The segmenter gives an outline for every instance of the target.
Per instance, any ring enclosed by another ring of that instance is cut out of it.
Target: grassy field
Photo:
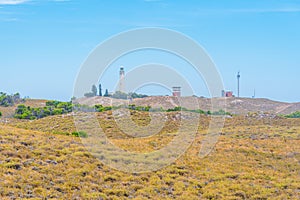
[[[181,158],[165,168],[154,172],[142,173],[126,173],[112,169],[103,164],[89,153],[82,144],[80,138],[66,135],[76,130],[74,124],[72,115],[53,116],[33,121],[21,120],[11,120],[7,123],[1,122],[0,130],[0,199],[125,199],[129,198],[140,199],[262,199],[300,199],[300,119],[272,118],[259,119],[237,116],[226,119],[225,126],[213,151],[209,156],[201,159],[198,154],[209,123],[209,117],[201,115],[199,128],[194,142]],[[108,138],[116,145],[129,151],[140,152],[148,152],[159,149],[169,142],[174,137],[173,133],[177,131],[179,122],[175,117],[177,113],[168,113],[166,124],[160,133],[152,137],[142,138],[132,138],[125,134],[119,129],[111,116],[111,111],[102,113],[97,113],[97,117]],[[134,112],[131,119],[141,126],[149,124],[149,117],[147,113],[141,112]]]

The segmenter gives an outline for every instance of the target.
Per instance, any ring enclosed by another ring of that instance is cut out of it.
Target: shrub
[[[195,112],[201,114],[206,114],[206,112],[200,109],[198,109],[191,112]]]
[[[212,115],[233,115],[231,113],[227,112],[225,112],[225,111],[221,109],[221,110],[213,112]]]
[[[63,110],[59,108],[55,108],[53,111],[53,115],[61,115],[63,112]]]
[[[78,131],[76,132],[72,132],[72,135],[76,137],[87,138],[88,136],[88,134],[86,132],[82,131]]]
[[[296,111],[296,112],[290,114],[285,116],[285,117],[290,118],[300,118],[300,111]]]
[[[151,106],[137,106],[133,104],[129,105],[128,104],[128,109],[133,110],[140,111],[144,111],[149,112],[151,108]]]
[[[111,110],[120,108],[121,107],[110,106],[96,105],[95,104],[94,108],[96,112],[102,112]]]
[[[181,111],[182,109],[182,107],[178,106],[177,107],[170,109],[167,110],[167,112]]]
[[[132,98],[144,98],[149,96],[147,95],[134,93],[129,93],[128,95]]]
[[[46,106],[53,107],[57,107],[58,104],[62,102],[60,102],[55,100],[51,101],[47,101],[46,103]]]
[[[127,99],[128,96],[129,95],[120,91],[116,91],[112,96],[112,98],[121,99]]]
[[[84,96],[87,97],[94,97],[95,96],[94,93],[90,92],[89,93],[85,93]]]
[[[2,113],[0,111],[0,117],[2,117]]]
[[[51,101],[47,101],[46,104],[46,106],[42,108],[35,108],[27,107],[24,105],[18,105],[17,110],[16,108],[14,117],[20,119],[29,119],[31,120],[38,119],[52,115],[59,115],[72,112],[73,106],[74,105],[70,102]]]

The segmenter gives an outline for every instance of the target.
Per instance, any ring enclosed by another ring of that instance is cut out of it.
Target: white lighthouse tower
[[[119,91],[125,93],[125,74],[124,67],[122,66],[120,67],[119,78]]]

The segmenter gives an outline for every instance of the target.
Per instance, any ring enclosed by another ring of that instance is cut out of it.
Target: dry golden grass
[[[202,140],[208,127],[209,117],[202,116],[200,120],[201,126],[192,145],[184,155],[174,163],[160,171],[138,174],[130,174],[114,170],[104,165],[85,150],[79,138],[55,134],[61,132],[70,132],[75,130],[71,114],[63,116],[55,116],[33,121],[15,121],[8,125],[0,125],[0,199],[28,198],[47,199],[123,199],[131,198],[138,199],[293,199],[300,199],[300,119],[249,119],[242,117],[235,117],[227,120],[218,142],[213,151],[210,155],[202,159],[198,155]],[[146,152],[159,149],[172,139],[177,129],[178,121],[169,120],[163,131],[153,137],[143,138],[125,137],[113,121],[110,112],[97,114],[98,120],[109,138],[119,147],[136,152]],[[145,113],[134,113],[133,119],[142,125],[147,124],[149,119]],[[172,119],[176,113],[171,113],[170,119]]]

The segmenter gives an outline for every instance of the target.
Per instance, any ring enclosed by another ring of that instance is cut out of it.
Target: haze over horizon
[[[224,82],[225,89],[237,93],[236,78],[237,72],[241,70],[241,97],[252,97],[255,88],[257,97],[286,102],[300,102],[300,93],[298,85],[300,70],[300,39],[300,2],[295,0],[278,0],[271,3],[266,0],[240,1],[236,0],[222,1],[192,1],[187,2],[164,0],[104,1],[62,0],[0,0],[0,23],[1,29],[0,36],[0,64],[1,70],[0,91],[11,93],[20,92],[22,96],[45,99],[69,100],[72,96],[74,82],[82,64],[93,49],[100,43],[118,33],[132,29],[148,27],[157,27],[171,29],[184,34],[193,39],[202,46],[214,62],[222,77]],[[196,89],[195,94],[199,96],[210,96],[203,81],[195,78],[191,66],[172,55],[155,51],[146,51],[132,53],[126,57],[122,57],[114,62],[101,83],[112,92],[117,81],[119,68],[122,64],[127,72],[142,64],[151,62],[162,63],[172,67],[187,78]],[[146,87],[138,91],[151,95],[166,95],[168,90],[156,87]]]

